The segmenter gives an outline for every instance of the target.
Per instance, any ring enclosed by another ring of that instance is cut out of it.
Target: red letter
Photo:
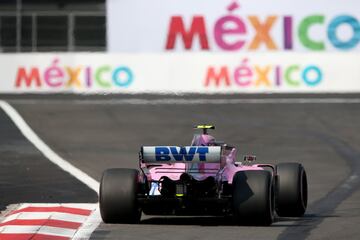
[[[207,75],[205,81],[205,85],[207,88],[210,84],[211,79],[212,80],[215,81],[215,85],[218,87],[220,84],[222,79],[224,81],[226,86],[230,86],[230,80],[227,67],[226,66],[222,66],[220,70],[220,73],[218,74],[215,73],[214,67],[210,67],[208,68]]]
[[[31,68],[30,74],[28,75],[27,75],[24,67],[22,67],[18,69],[18,71],[16,81],[16,87],[20,87],[21,83],[25,81],[25,85],[29,88],[33,81],[35,81],[35,85],[38,87],[42,86],[41,85],[40,77],[38,68]]]
[[[201,49],[205,50],[209,49],[204,20],[203,16],[194,16],[192,20],[191,26],[189,31],[186,31],[184,25],[183,20],[181,16],[172,16],[167,37],[166,49],[169,50],[174,49],[177,35],[181,36],[185,46],[185,49],[191,49],[193,40],[195,34],[199,35]]]

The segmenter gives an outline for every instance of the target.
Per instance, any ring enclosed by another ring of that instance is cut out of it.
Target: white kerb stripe
[[[25,137],[51,161],[65,171],[69,173],[79,180],[98,193],[99,187],[99,183],[94,179],[62,158],[40,139],[19,114],[11,105],[4,101],[0,100],[0,106],[5,112],[9,116]]]
[[[75,240],[80,240],[89,239],[93,231],[97,228],[100,223],[100,218],[101,220],[99,208],[97,208],[90,216],[86,221],[80,228],[73,237],[72,239]]]
[[[10,225],[6,225],[8,226],[4,226],[0,227],[0,233],[4,234],[7,233],[13,234],[18,233],[35,233],[39,230],[41,226],[24,226]]]
[[[69,237],[73,237],[77,230],[76,229],[72,229],[62,228],[46,226],[42,226],[37,232],[37,234],[53,235],[60,236]]]
[[[73,222],[81,223],[85,222],[88,217],[88,216],[79,215],[66,213],[52,212],[24,212],[20,213],[12,214],[4,219],[3,223],[13,220],[17,219],[22,220],[27,220],[46,219],[59,220]]]
[[[5,234],[41,234],[48,235],[65,237],[69,237],[69,238],[73,237],[77,230],[71,229],[62,228],[45,226],[35,226],[37,225],[31,226],[24,226],[12,225],[8,225],[6,226],[0,227],[0,233]]]
[[[77,208],[89,210],[94,210],[97,208],[98,204],[90,203],[21,203],[17,209],[15,210],[20,210],[29,207],[61,207],[59,206],[70,208]]]

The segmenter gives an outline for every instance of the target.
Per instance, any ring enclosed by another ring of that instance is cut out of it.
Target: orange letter
[[[269,80],[267,76],[271,68],[269,67],[271,66],[267,66],[263,69],[257,66],[255,66],[255,71],[257,72],[258,76],[258,77],[255,84],[257,86],[261,85],[262,83],[267,86],[269,86],[271,85]]]
[[[249,16],[249,19],[256,31],[256,34],[251,43],[249,49],[253,50],[258,48],[261,42],[265,43],[268,49],[273,49],[271,50],[277,49],[277,48],[271,37],[269,36],[269,32],[270,30],[277,18],[276,16],[271,16],[266,19],[265,23],[260,23],[259,19],[255,16]]]
[[[81,87],[81,84],[79,79],[78,78],[78,77],[80,73],[81,67],[75,68],[73,71],[70,67],[66,67],[66,71],[68,72],[69,76],[69,82],[68,80],[67,85],[68,87],[74,84],[75,85],[78,87]]]

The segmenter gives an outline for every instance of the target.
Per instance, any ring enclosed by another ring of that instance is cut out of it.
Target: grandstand
[[[4,0],[0,0],[0,52],[40,52],[55,51],[59,52],[76,51],[106,51],[106,23],[105,0]]]

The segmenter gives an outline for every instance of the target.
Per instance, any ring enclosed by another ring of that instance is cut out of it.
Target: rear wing
[[[140,153],[140,160],[144,163],[221,163],[221,146],[182,146],[184,147],[176,146],[142,146]]]

